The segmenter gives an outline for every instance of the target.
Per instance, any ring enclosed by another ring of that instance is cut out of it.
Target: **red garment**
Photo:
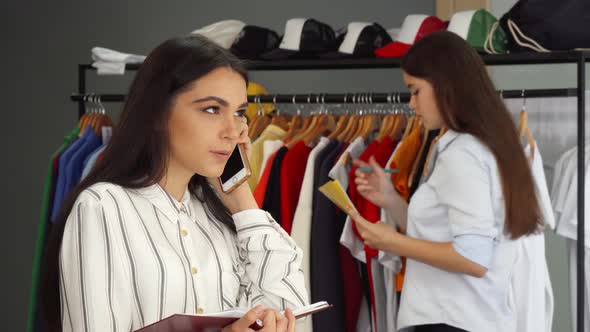
[[[347,248],[342,245],[340,245],[339,253],[341,262],[341,267],[343,275],[343,281],[345,289],[344,295],[346,318],[346,332],[357,332],[357,323],[360,311],[362,300],[362,284],[358,269],[358,265],[355,259]]]
[[[369,159],[372,155],[380,166],[385,167],[394,150],[396,145],[390,137],[386,136],[381,142],[375,145],[374,151],[369,151],[369,148],[361,155],[360,159],[366,161],[370,160]],[[358,194],[357,199],[359,203],[355,202],[355,206],[359,209],[359,213],[368,221],[374,223],[378,222],[381,218],[381,212],[379,207],[373,204]],[[378,331],[375,307],[375,297],[371,264],[371,260],[378,255],[378,250],[369,247],[365,245],[365,251],[368,277],[370,285],[371,301],[372,305],[375,330]],[[353,229],[356,235],[360,238],[358,231],[355,224],[353,224]],[[354,175],[354,173],[351,173],[352,180]],[[356,171],[355,167],[352,171]]]
[[[275,158],[277,151],[270,155],[265,166],[265,168],[261,174],[261,176],[253,194],[257,203],[260,209],[262,208],[266,191],[267,186],[269,179],[271,167]]]
[[[304,142],[300,141],[287,152],[281,166],[281,177],[280,181],[281,195],[281,225],[286,232],[290,234],[292,226],[292,222],[298,202],[307,162],[310,153],[312,148],[306,146]]]

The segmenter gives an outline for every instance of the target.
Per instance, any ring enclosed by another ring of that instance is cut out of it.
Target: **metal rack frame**
[[[578,176],[577,189],[577,234],[578,238],[577,245],[577,330],[580,332],[584,331],[584,292],[580,291],[584,282],[584,237],[585,233],[584,216],[585,208],[584,204],[585,194],[584,190],[585,178],[585,103],[586,75],[585,66],[590,57],[590,51],[563,51],[546,53],[526,53],[495,55],[481,55],[482,59],[486,65],[512,65],[575,64],[577,68],[577,87],[572,89],[511,90],[502,92],[505,98],[515,98],[522,97],[522,91],[526,91],[525,97],[534,97],[576,96],[578,101],[577,108],[577,145],[578,151],[577,158]],[[259,71],[314,70],[344,70],[363,69],[400,68],[400,59],[339,59],[337,60],[289,60],[268,62],[262,61],[247,62],[248,69]],[[78,64],[78,92],[69,98],[79,103],[78,113],[80,117],[84,112],[84,97],[87,93],[86,88],[87,72],[96,70],[90,64]],[[315,101],[315,97],[304,95],[280,95],[273,95],[257,96],[259,102],[287,102],[305,103],[309,99]],[[327,103],[341,103],[345,101],[347,94],[326,94],[323,99]],[[119,102],[124,100],[125,95],[113,94],[99,95],[102,101],[108,101]],[[385,102],[383,98],[387,99],[387,94],[373,94],[373,102]],[[140,65],[127,65],[126,70],[131,71],[137,70]],[[408,94],[400,94],[401,101],[408,101]],[[249,95],[249,101],[254,103],[254,98]]]

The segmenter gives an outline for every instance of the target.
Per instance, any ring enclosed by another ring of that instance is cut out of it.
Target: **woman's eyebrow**
[[[192,103],[198,103],[210,101],[215,101],[224,107],[228,107],[229,105],[229,103],[225,100],[222,98],[214,96],[206,96],[208,97],[201,98],[193,101]],[[237,108],[244,108],[248,106],[248,102],[245,102],[242,104]]]
[[[208,97],[201,98],[193,101],[192,103],[199,103],[209,101],[215,101],[222,105],[222,106],[226,107],[230,104],[227,101],[219,97],[213,96],[206,96]]]

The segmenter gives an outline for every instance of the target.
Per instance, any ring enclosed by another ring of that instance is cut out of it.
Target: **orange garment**
[[[410,190],[408,182],[413,165],[419,153],[422,143],[419,126],[416,126],[400,144],[401,145],[396,152],[389,166],[391,168],[396,168],[400,171],[391,175],[392,180],[395,188],[407,202],[410,194]]]
[[[408,201],[410,193],[410,187],[408,183],[410,174],[414,163],[419,154],[422,143],[420,131],[420,126],[416,126],[400,144],[401,144],[394,156],[389,166],[391,168],[397,168],[400,172],[392,174],[391,178],[395,188],[406,201]],[[402,290],[405,273],[406,259],[405,257],[401,257],[402,263],[402,267],[399,273],[395,277],[395,286],[398,293]]]

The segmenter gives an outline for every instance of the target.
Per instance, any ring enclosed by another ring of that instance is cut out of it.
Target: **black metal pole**
[[[81,96],[86,94],[86,69],[87,65],[80,65],[79,63],[78,68],[78,92]],[[78,102],[78,111],[79,119],[84,115],[85,111],[85,104],[83,100],[84,99],[79,99]]]
[[[578,192],[577,211],[578,216],[577,220],[578,224],[577,233],[577,331],[584,332],[584,325],[585,305],[584,301],[585,269],[585,217],[584,213],[585,209],[584,202],[585,204],[585,84],[586,80],[585,73],[585,58],[582,52],[577,62],[578,118],[578,181],[577,188]]]
[[[258,101],[262,103],[268,103],[287,104],[291,103],[302,104],[345,104],[379,103],[381,104],[394,103],[397,101],[405,103],[409,101],[410,97],[409,93],[400,93],[395,92],[391,93],[335,93],[319,94],[315,93],[303,94],[282,94],[252,95],[248,96],[248,101],[253,103]],[[577,89],[534,89],[525,91],[526,98],[559,97],[571,97],[579,95]],[[95,94],[100,97],[102,102],[123,102],[126,96],[123,94]],[[507,90],[505,91],[499,91],[503,98],[522,98],[522,90]],[[82,101],[85,95],[81,94],[75,94],[70,96],[72,101]]]

